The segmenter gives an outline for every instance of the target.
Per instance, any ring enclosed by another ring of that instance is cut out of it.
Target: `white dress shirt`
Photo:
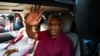
[[[18,54],[19,52],[22,56],[24,54],[33,47],[33,44],[35,40],[33,39],[28,38],[27,34],[26,33],[25,28],[23,28],[18,32],[22,32],[20,31],[24,30],[23,35],[24,35],[22,39],[20,40],[15,44],[8,48],[12,49],[17,48],[18,48],[18,52],[19,50]],[[16,42],[16,39],[15,40]]]
[[[22,39],[18,41],[17,43],[15,43],[15,44],[10,46],[8,49],[16,49],[17,48],[18,49],[18,52],[15,52],[15,53],[11,54],[11,56],[22,56],[29,50],[33,47],[33,44],[35,40],[33,39],[28,38],[27,34],[26,34],[25,28],[21,28],[18,33],[18,35],[21,31],[24,30],[23,34],[24,35]],[[13,32],[12,32],[12,35],[16,36],[17,34]],[[5,52],[3,51],[3,52]],[[1,54],[1,53],[0,53]],[[1,55],[0,56],[1,56]]]

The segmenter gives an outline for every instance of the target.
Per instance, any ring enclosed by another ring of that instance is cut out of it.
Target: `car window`
[[[0,14],[0,33],[6,32],[10,31],[9,30],[11,26],[13,30],[19,30],[22,26],[23,28],[22,18],[20,14],[18,13],[10,13],[12,14],[8,13],[10,14]]]

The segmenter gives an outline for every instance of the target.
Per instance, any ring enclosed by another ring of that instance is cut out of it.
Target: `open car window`
[[[0,33],[7,32],[8,32],[11,27],[13,31],[15,30],[19,30],[22,26],[23,28],[22,18],[20,14],[18,13],[8,13],[6,14],[7,13],[1,14],[0,15]]]

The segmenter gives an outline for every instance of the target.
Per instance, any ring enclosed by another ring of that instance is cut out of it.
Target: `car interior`
[[[60,16],[61,16],[62,21],[64,25],[62,30],[67,36],[68,34],[69,39],[72,41],[75,51],[75,56],[100,56],[100,41],[99,37],[100,27],[99,17],[98,10],[100,13],[100,10],[99,10],[97,5],[99,5],[98,1],[88,0],[89,1],[77,0],[47,0],[49,1],[43,0],[44,1],[36,0],[27,0],[29,1],[20,0],[16,1],[12,0],[6,1],[8,0],[4,0],[0,1],[0,43],[6,43],[15,38],[11,35],[9,31],[5,31],[5,22],[7,22],[7,19],[10,18],[11,18],[10,20],[12,21],[13,25],[13,31],[18,32],[23,26],[23,22],[22,22],[26,14],[29,13],[30,7],[32,6],[34,7],[36,5],[41,5],[41,6],[44,10],[42,17],[43,21],[43,23],[41,25],[41,31],[43,31],[47,29],[47,25],[46,24],[48,19],[47,19],[50,14],[56,14]],[[18,14],[20,18],[19,20],[18,27],[20,24],[20,27],[18,28],[14,27],[16,26],[16,14]],[[94,8],[96,9],[91,9]],[[95,3],[97,4],[94,4]]]

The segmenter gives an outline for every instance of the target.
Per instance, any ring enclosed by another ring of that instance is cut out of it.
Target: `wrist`
[[[24,26],[28,27],[32,27],[33,26],[27,24]]]

